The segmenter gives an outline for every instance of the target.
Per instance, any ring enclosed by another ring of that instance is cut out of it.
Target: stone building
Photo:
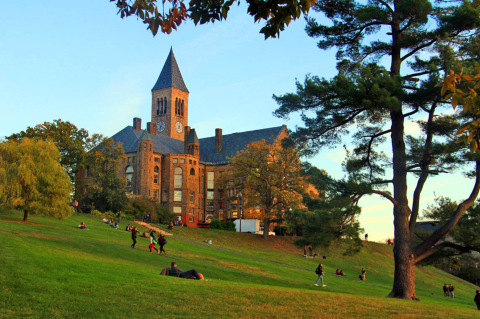
[[[286,126],[282,126],[238,133],[222,135],[222,128],[215,129],[215,136],[199,139],[194,129],[188,125],[189,92],[184,82],[172,50],[171,49],[159,77],[152,90],[152,104],[151,121],[146,124],[146,129],[142,130],[142,120],[134,117],[132,126],[127,126],[111,137],[117,143],[122,143],[127,159],[122,171],[127,179],[126,193],[147,196],[163,204],[181,220],[192,228],[216,218],[223,220],[241,217],[243,212],[241,197],[225,203],[225,197],[216,182],[221,173],[229,169],[229,157],[235,156],[238,151],[245,149],[248,144],[257,141],[264,140],[268,143],[276,143],[288,135]]]

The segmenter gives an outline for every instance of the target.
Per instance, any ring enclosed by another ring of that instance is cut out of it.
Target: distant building
[[[229,194],[230,201],[226,201],[224,191],[218,188],[217,178],[225,171],[229,169],[229,158],[234,156],[253,142],[264,140],[269,144],[276,143],[288,135],[286,126],[281,126],[225,135],[219,127],[215,131],[215,136],[199,139],[194,129],[188,125],[189,92],[184,82],[172,50],[169,54],[157,81],[152,89],[151,121],[147,123],[146,130],[142,130],[142,120],[134,117],[132,126],[127,126],[111,137],[117,143],[122,143],[127,157],[127,161],[119,174],[123,174],[127,180],[126,193],[149,197],[163,204],[176,215],[176,219],[191,227],[195,227],[214,218],[221,220],[239,218],[243,212],[243,204],[240,198],[235,198],[234,194]],[[88,178],[83,182],[88,185]]]

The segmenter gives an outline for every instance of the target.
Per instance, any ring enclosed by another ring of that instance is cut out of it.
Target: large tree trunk
[[[263,237],[264,239],[268,239],[269,228],[270,224],[270,219],[267,217],[265,217],[264,220],[264,226]]]
[[[28,211],[25,207],[24,212],[24,216],[23,221],[27,221],[28,215]]]
[[[409,222],[408,220],[409,210],[408,206],[403,206],[397,205],[394,209],[394,225],[395,229],[394,250],[395,267],[393,288],[388,297],[412,300],[420,300],[416,297],[415,286],[415,273],[414,269],[415,261],[411,246],[411,239],[409,229]]]

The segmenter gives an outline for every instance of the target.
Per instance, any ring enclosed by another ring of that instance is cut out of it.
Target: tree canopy
[[[284,211],[293,208],[301,203],[303,191],[306,185],[301,174],[301,164],[299,159],[299,155],[295,147],[284,147],[278,143],[268,144],[264,140],[251,143],[246,149],[237,153],[231,160],[231,170],[223,174],[221,183],[226,191],[232,190],[235,197],[241,196],[244,203],[250,209],[254,209],[258,205],[263,212],[264,220],[264,237],[268,238],[268,232],[271,219],[282,215]]]
[[[87,153],[85,157],[85,167],[89,181],[83,197],[82,201],[88,205],[93,204],[96,209],[103,212],[110,211],[116,212],[123,209],[127,203],[127,199],[125,194],[126,178],[119,172],[121,165],[126,162],[126,157],[122,145],[114,143],[113,139],[105,139],[102,143],[93,150]]]
[[[72,187],[67,174],[62,168],[59,162],[60,154],[53,142],[38,139],[24,138],[19,141],[13,140],[0,143],[0,204],[10,208],[16,208],[24,210],[24,221],[28,220],[29,213],[38,214],[60,218],[70,215],[72,209],[69,205],[71,197]]]
[[[212,23],[226,19],[231,8],[235,4],[241,5],[239,0],[192,0],[187,3],[183,0],[170,0],[161,2],[157,0],[110,0],[110,2],[115,2],[118,9],[118,14],[123,18],[131,16],[135,16],[143,22],[152,33],[155,36],[159,30],[163,33],[169,34],[179,26],[186,20],[191,20],[196,24],[204,24],[210,22]],[[309,11],[311,6],[315,5],[315,0],[305,0],[295,1],[291,0],[273,1],[248,0],[248,14],[253,17],[255,22],[266,21],[265,25],[260,31],[266,38],[279,36],[279,35],[291,21],[300,18],[302,14],[306,15]],[[165,4],[168,5],[165,12]]]
[[[365,195],[376,194],[388,199],[393,205],[395,244],[394,248],[395,266],[394,282],[390,297],[416,300],[414,265],[436,251],[435,244],[453,229],[464,212],[474,203],[480,188],[480,159],[478,153],[472,153],[456,141],[455,135],[459,128],[475,120],[475,115],[464,111],[463,105],[459,105],[457,114],[445,111],[451,109],[450,100],[445,101],[437,85],[440,77],[448,75],[452,69],[458,75],[462,68],[473,70],[474,61],[479,59],[479,49],[480,1],[469,1],[385,0],[356,1],[352,0],[318,0],[313,11],[323,14],[331,23],[322,23],[310,15],[306,29],[308,35],[318,40],[319,49],[337,48],[338,75],[329,80],[308,74],[303,83],[297,82],[297,92],[274,97],[279,106],[274,115],[286,119],[293,113],[300,113],[305,127],[299,127],[290,136],[312,155],[324,147],[340,146],[353,128],[356,132],[351,137],[355,148],[345,162],[346,177],[343,183],[351,203],[357,202]],[[415,247],[412,240],[420,207],[420,196],[427,180],[439,174],[451,173],[455,169],[465,169],[476,181],[470,195],[456,207],[453,215],[445,224]],[[405,123],[413,120],[412,116],[425,119],[418,122],[422,130],[421,136],[409,136],[405,130]],[[407,178],[417,178],[411,206],[407,194]],[[388,141],[391,146],[391,153],[382,153],[381,146]],[[393,186],[393,194],[386,190],[388,186]],[[384,67],[382,63],[388,63],[389,67]]]
[[[60,153],[60,163],[67,173],[74,185],[76,181],[76,174],[82,166],[82,156],[88,151],[92,149],[96,146],[103,140],[103,136],[99,134],[94,134],[90,136],[87,130],[83,129],[79,129],[72,123],[59,119],[52,122],[45,122],[34,127],[29,127],[24,131],[6,137],[7,140],[19,140],[26,137],[33,138],[40,138],[53,141]]]

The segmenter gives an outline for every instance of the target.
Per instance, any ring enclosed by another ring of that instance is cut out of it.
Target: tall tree
[[[159,30],[163,33],[169,34],[186,20],[191,20],[197,25],[198,23],[203,24],[210,22],[212,23],[226,19],[229,11],[233,4],[240,4],[240,0],[191,0],[187,3],[183,0],[163,0],[161,3],[157,0],[110,0],[110,2],[115,2],[118,9],[118,13],[122,18],[130,16],[135,16],[148,26],[154,36],[156,35]],[[265,38],[278,36],[291,21],[299,18],[303,14],[307,14],[311,6],[315,5],[315,0],[306,0],[294,1],[292,0],[272,1],[248,0],[248,14],[254,18],[255,22],[266,21],[265,26],[261,29],[260,33],[264,34]],[[167,4],[167,10],[165,13],[165,4]]]
[[[463,115],[457,117],[437,114],[447,105],[436,85],[441,73],[456,69],[474,58],[476,54],[469,47],[480,23],[478,0],[465,2],[414,0],[371,0],[366,2],[350,0],[319,0],[313,10],[324,14],[333,24],[323,26],[313,18],[308,18],[307,34],[320,39],[318,46],[322,49],[338,48],[337,55],[339,74],[330,80],[308,75],[303,84],[297,82],[297,93],[274,97],[280,106],[274,114],[285,119],[292,113],[301,112],[305,127],[298,128],[292,137],[314,154],[324,147],[342,143],[342,138],[355,123],[358,129],[352,142],[357,146],[345,166],[349,175],[348,181],[359,185],[350,195],[353,202],[367,194],[379,194],[393,203],[395,242],[394,252],[395,262],[394,282],[390,297],[416,300],[414,264],[436,251],[435,244],[453,228],[461,216],[473,203],[478,194],[480,186],[480,163],[477,154],[470,156],[452,138],[459,126],[469,120]],[[454,167],[466,167],[469,163],[475,166],[472,174],[476,181],[469,197],[458,205],[451,219],[417,246],[412,245],[420,204],[420,196],[427,179],[433,175],[451,172]],[[405,135],[405,122],[413,115],[427,117],[421,124],[423,136],[416,138]],[[410,208],[407,194],[407,176],[418,178]],[[381,152],[378,148],[390,137],[391,157]],[[389,61],[389,71],[379,64],[381,59]],[[384,190],[387,185],[393,185],[393,195]],[[385,167],[391,167],[389,176],[384,179]],[[366,44],[366,36],[376,39]],[[427,54],[435,50],[436,54]]]
[[[71,213],[72,209],[69,205],[72,190],[72,186],[67,175],[59,163],[60,153],[52,142],[39,139],[24,138],[19,141],[12,140],[0,143],[0,204],[10,208],[18,208],[24,211],[24,221],[27,221],[30,213],[62,218],[67,216]]]
[[[85,161],[89,181],[83,198],[83,202],[94,205],[96,209],[103,212],[110,211],[116,212],[123,209],[127,203],[127,199],[125,193],[126,179],[123,175],[119,175],[121,165],[126,162],[126,157],[122,145],[118,144],[115,145],[113,139],[105,139],[102,143],[93,150],[86,154]]]
[[[268,144],[264,140],[251,143],[245,150],[241,151],[231,159],[231,170],[223,174],[221,183],[227,192],[230,190],[241,193],[242,199],[249,207],[254,207],[258,205],[264,212],[264,230],[263,237],[267,238],[271,219],[282,214],[285,210],[300,204],[302,199],[301,195],[305,187],[305,183],[301,175],[301,165],[298,153],[295,147],[284,147],[278,143]]]
[[[19,140],[26,137],[33,138],[40,138],[53,141],[60,153],[60,163],[67,173],[71,181],[75,186],[76,178],[76,174],[81,167],[82,163],[82,157],[85,153],[99,144],[103,140],[103,136],[98,134],[89,135],[88,131],[84,129],[79,129],[72,123],[59,119],[52,122],[45,122],[34,127],[29,127],[24,131],[6,137],[7,140]]]

